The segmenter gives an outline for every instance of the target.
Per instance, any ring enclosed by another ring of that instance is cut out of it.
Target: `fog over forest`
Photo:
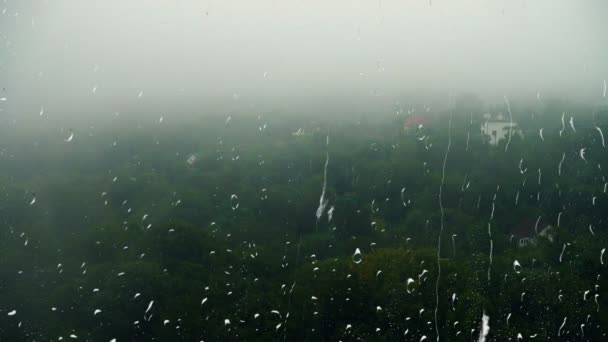
[[[207,1],[119,0],[97,1],[56,0],[16,1],[4,0],[2,5],[0,68],[4,115],[36,116],[42,106],[49,117],[101,116],[118,111],[142,115],[152,112],[183,112],[276,111],[298,114],[302,110],[322,110],[327,108],[340,113],[358,109],[373,110],[380,106],[391,108],[396,103],[423,103],[447,106],[448,93],[475,93],[488,103],[501,103],[504,95],[523,101],[565,96],[570,100],[595,103],[601,99],[604,79],[608,78],[607,21],[608,3],[600,0],[569,1],[529,0],[381,1]]]

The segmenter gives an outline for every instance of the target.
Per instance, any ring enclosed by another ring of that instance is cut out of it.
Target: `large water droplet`
[[[358,264],[362,262],[362,254],[359,248],[356,248],[356,249],[352,257],[354,263]]]
[[[513,263],[513,267],[515,272],[518,273],[520,273],[522,268],[520,264],[516,259]]]
[[[73,140],[74,136],[74,132],[71,130],[69,130],[69,134],[67,138],[63,140],[66,142],[71,142]]]
[[[239,206],[239,202],[238,197],[236,194],[232,194],[230,199],[232,210],[236,210]]]

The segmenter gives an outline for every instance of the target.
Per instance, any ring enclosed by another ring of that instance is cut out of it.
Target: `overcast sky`
[[[601,101],[604,81],[608,76],[608,0],[433,0],[431,5],[428,0],[238,0],[199,1],[189,0],[2,0],[0,7],[0,84],[4,89],[0,95],[5,110],[31,112],[43,107],[50,112],[79,112],[118,111],[137,108],[185,109],[238,102],[243,107],[297,106],[302,103],[340,103],[349,104],[381,102],[402,104],[416,95],[446,94],[450,89],[460,92],[475,92],[489,102],[501,100],[503,95],[534,98],[539,90],[543,97],[565,94],[575,100]]]

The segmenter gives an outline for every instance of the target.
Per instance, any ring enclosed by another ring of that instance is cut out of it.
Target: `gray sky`
[[[601,101],[604,79],[608,79],[608,0],[444,0],[398,0],[367,1],[357,0],[240,0],[203,1],[183,0],[31,0],[27,1],[5,0],[0,5],[0,86],[6,89],[0,96],[6,98],[0,106],[11,111],[37,114],[41,106],[49,113],[72,112],[80,114],[154,108],[164,111],[208,106],[255,108],[289,107],[310,104],[404,103],[416,96],[432,96],[454,90],[458,92],[475,92],[490,102],[500,101],[503,95],[533,99],[539,90],[543,97],[565,94],[573,100]]]

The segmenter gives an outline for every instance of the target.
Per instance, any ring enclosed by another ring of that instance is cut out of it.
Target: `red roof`
[[[426,117],[419,115],[414,115],[407,118],[406,119],[404,123],[406,127],[417,127],[421,125],[425,125],[428,123],[428,119]]]

